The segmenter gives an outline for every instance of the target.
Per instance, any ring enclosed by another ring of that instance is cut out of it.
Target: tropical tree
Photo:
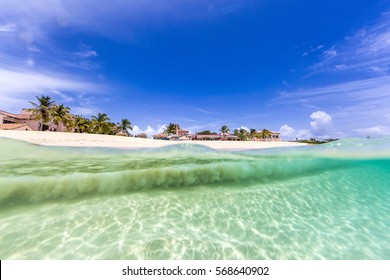
[[[271,133],[270,131],[266,129],[262,129],[259,134],[261,135],[259,136],[263,139],[269,138],[271,134]]]
[[[92,131],[93,133],[102,134],[112,134],[112,123],[108,122],[110,121],[110,118],[104,113],[99,113],[95,116],[92,116],[91,121],[92,119],[91,124]]]
[[[221,135],[222,133],[223,138],[225,138],[226,134],[228,134],[230,130],[226,125],[222,125],[220,129]]]
[[[249,134],[246,130],[241,128],[242,129],[238,129],[234,130],[234,135],[238,137],[241,141],[246,141],[248,138]]]
[[[59,123],[63,123],[63,124],[68,130],[71,125],[70,107],[65,107],[65,106],[61,104],[62,105],[54,105],[51,110],[51,118],[53,122],[57,127],[58,130],[58,127]]]
[[[169,123],[171,124],[167,125],[165,130],[163,131],[169,135],[176,134],[176,127],[178,127],[178,125],[173,123]]]
[[[28,109],[32,114],[32,116],[35,120],[40,121],[39,126],[39,130],[42,131],[43,129],[43,125],[51,120],[51,111],[56,102],[52,101],[50,97],[42,95],[41,97],[36,96],[37,102],[37,103],[30,101],[28,102],[33,105],[33,108],[29,109]]]
[[[89,131],[91,124],[90,120],[86,118],[82,117],[84,116],[77,115],[74,119],[73,121],[73,125],[75,132],[80,133],[84,133]]]
[[[132,126],[130,121],[127,119],[122,119],[120,123],[119,121],[117,124],[118,129],[123,132],[128,136],[130,135],[129,130],[132,130]]]
[[[249,134],[251,140],[255,140],[253,139],[257,137],[257,130],[253,128],[251,128]]]
[[[212,132],[209,130],[206,130],[202,131],[196,133],[199,135],[217,135],[217,133],[216,132]]]

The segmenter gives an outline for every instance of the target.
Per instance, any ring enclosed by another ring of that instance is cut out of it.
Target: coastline
[[[34,144],[48,146],[88,147],[117,148],[125,149],[158,148],[171,145],[183,144],[186,143],[206,146],[213,149],[220,150],[245,150],[271,148],[284,147],[306,146],[309,144],[283,141],[266,142],[258,141],[172,141],[148,139],[130,137],[106,135],[94,134],[86,134],[59,132],[24,131],[0,130],[0,137],[8,138],[28,142]]]

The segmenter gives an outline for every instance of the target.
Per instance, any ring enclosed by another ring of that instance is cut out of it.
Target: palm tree
[[[74,118],[73,122],[73,126],[75,130],[75,132],[80,133],[88,132],[91,125],[91,123],[89,119],[83,117],[83,116],[78,115]]]
[[[220,129],[220,131],[223,136],[224,139],[227,133],[228,134],[230,130],[226,125],[222,125]]]
[[[246,141],[248,137],[248,133],[249,134],[246,130],[241,128],[242,129],[238,129],[234,130],[234,135],[238,137],[241,141]]]
[[[120,123],[117,123],[117,127],[118,127],[120,131],[124,132],[128,136],[130,135],[129,130],[132,130],[132,126],[130,121],[127,119],[122,119]]]
[[[163,131],[169,135],[176,134],[176,127],[178,127],[178,125],[173,123],[170,123],[167,127],[166,125],[166,129]]]
[[[110,121],[109,123],[110,119],[105,113],[99,113],[95,116],[92,116],[92,131],[93,133],[102,134],[108,134],[112,133],[112,127]]]
[[[32,117],[36,120],[40,120],[39,126],[39,130],[42,131],[44,123],[46,123],[50,121],[51,115],[51,110],[56,102],[50,100],[52,99],[48,96],[41,95],[43,96],[40,97],[36,96],[37,102],[37,103],[30,101],[28,102],[34,106],[35,107],[28,110],[32,113]]]
[[[59,123],[62,123],[67,129],[71,126],[70,121],[71,123],[70,109],[69,107],[65,107],[65,106],[61,104],[61,105],[54,105],[51,111],[51,116],[53,123],[57,126],[57,130],[58,128]]]
[[[251,128],[249,134],[249,135],[252,141],[253,140],[255,140],[253,139],[257,136],[257,132],[256,129]]]
[[[269,138],[271,134],[271,133],[270,131],[266,129],[261,129],[263,130],[259,133],[261,138],[264,139]]]

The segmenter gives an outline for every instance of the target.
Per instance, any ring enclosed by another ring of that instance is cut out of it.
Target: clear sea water
[[[126,150],[86,148],[44,147],[0,138],[0,259],[390,259],[390,138],[372,139],[348,139],[317,146],[243,151],[238,152],[218,151],[195,145],[179,145],[160,149]]]

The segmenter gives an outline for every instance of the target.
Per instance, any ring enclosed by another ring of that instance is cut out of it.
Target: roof
[[[31,115],[32,114],[15,114],[16,117],[20,119],[30,119]]]
[[[124,132],[122,131],[117,132],[115,135],[118,136],[126,136],[128,135]]]
[[[12,130],[17,129],[23,127],[29,127],[31,129],[28,125],[24,124],[21,124],[15,123],[13,124],[0,124],[0,130]]]
[[[153,135],[153,137],[166,137],[169,135],[165,133],[161,133]]]
[[[27,113],[19,114],[15,114],[11,113],[1,110],[0,109],[0,114],[2,114],[9,117],[17,119],[29,119],[31,116],[32,115]]]
[[[220,138],[221,136],[217,134],[197,134],[196,137],[199,138]]]

